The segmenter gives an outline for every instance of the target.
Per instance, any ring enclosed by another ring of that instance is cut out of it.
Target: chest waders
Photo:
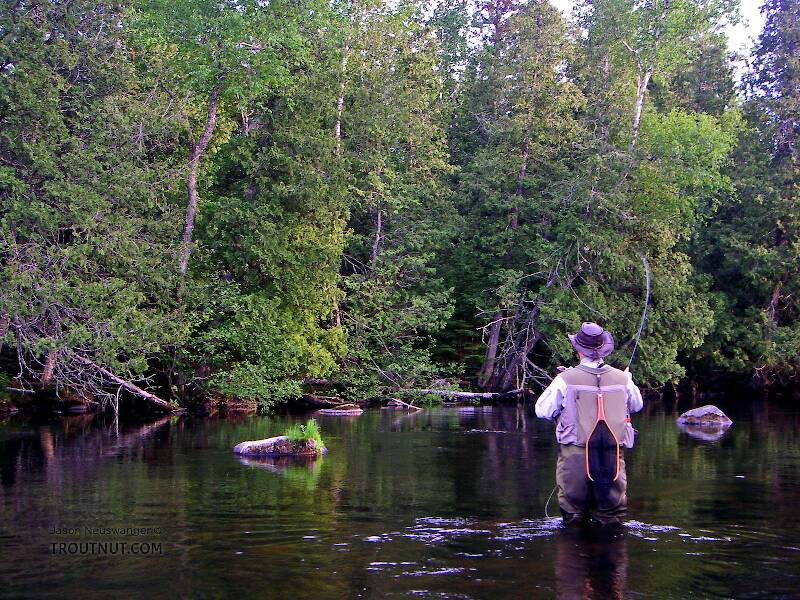
[[[601,374],[595,374],[597,385],[597,391],[596,395],[597,409],[595,422],[586,439],[584,456],[585,460],[585,468],[587,477],[601,489],[609,489],[612,483],[618,479],[620,472],[620,442],[606,419],[604,401],[604,397],[601,386]]]

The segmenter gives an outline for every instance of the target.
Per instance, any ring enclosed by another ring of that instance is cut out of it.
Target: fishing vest
[[[606,423],[618,440],[621,447],[632,448],[634,441],[634,430],[630,422],[626,388],[628,381],[628,373],[604,364],[597,368],[581,365],[566,370],[559,375],[566,383],[566,395],[563,407],[557,419],[556,436],[558,443],[583,447],[598,420],[598,393],[602,394]]]

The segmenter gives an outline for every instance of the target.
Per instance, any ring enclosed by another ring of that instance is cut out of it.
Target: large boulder
[[[678,417],[677,422],[680,425],[684,424],[689,425],[709,425],[728,426],[733,422],[720,409],[712,405],[706,405],[701,407],[690,410],[684,413]]]
[[[678,417],[677,423],[681,431],[694,438],[705,441],[715,441],[721,438],[730,426],[732,422],[720,409],[712,405],[706,405],[686,412]]]
[[[323,446],[318,446],[314,439],[310,439],[299,441],[292,441],[286,436],[278,436],[260,440],[242,442],[234,447],[234,453],[247,456],[312,456],[326,453],[327,449]]]

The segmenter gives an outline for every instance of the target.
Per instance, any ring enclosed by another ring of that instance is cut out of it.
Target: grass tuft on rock
[[[298,442],[313,439],[316,443],[317,447],[323,447],[324,445],[318,425],[315,419],[309,419],[305,425],[297,423],[293,424],[286,430],[285,434],[290,441]]]

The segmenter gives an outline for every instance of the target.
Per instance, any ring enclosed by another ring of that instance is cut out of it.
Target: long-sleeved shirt
[[[563,377],[557,376],[538,398],[535,407],[537,417],[553,420],[559,414],[564,406],[566,395],[567,385]],[[626,400],[628,404],[628,408],[631,413],[641,410],[643,406],[643,402],[640,390],[633,382],[630,372],[626,388]],[[603,360],[594,360],[585,358],[581,360],[581,364],[589,367],[596,368],[603,364]]]

